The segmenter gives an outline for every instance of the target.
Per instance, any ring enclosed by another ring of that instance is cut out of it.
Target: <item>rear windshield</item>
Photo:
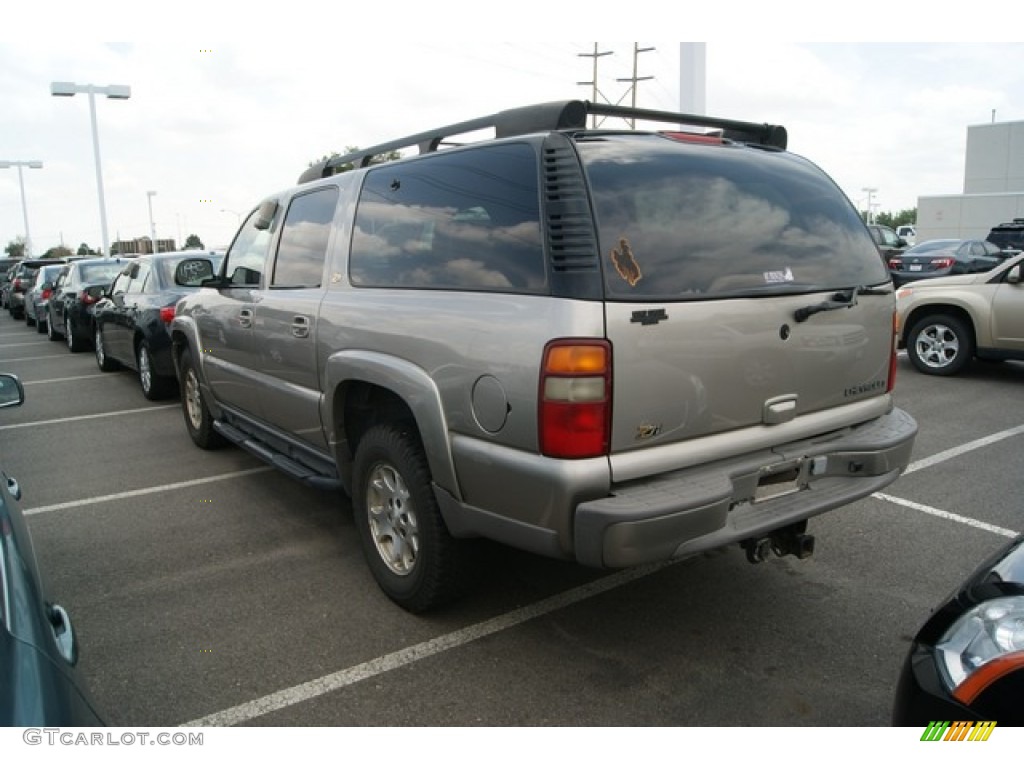
[[[842,191],[814,165],[794,155],[735,146],[705,146],[654,137],[603,137],[578,144],[590,183],[598,225],[608,298],[626,300],[695,300],[728,297],[807,292],[887,282],[889,275],[868,232]]]
[[[120,262],[113,262],[109,264],[104,264],[84,265],[80,267],[80,273],[82,281],[86,283],[111,283],[123,266]]]

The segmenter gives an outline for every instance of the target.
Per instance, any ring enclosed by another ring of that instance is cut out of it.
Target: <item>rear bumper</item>
[[[574,548],[577,561],[595,567],[626,567],[700,552],[759,536],[860,499],[894,482],[909,462],[918,424],[903,410],[893,409],[890,413],[853,428],[823,438],[811,439],[644,480],[614,485],[609,496],[577,505],[574,528]],[[767,477],[785,481],[768,486]]]

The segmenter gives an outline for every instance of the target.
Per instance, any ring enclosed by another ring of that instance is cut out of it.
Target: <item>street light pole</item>
[[[862,191],[867,193],[867,197],[866,224],[872,224],[872,195],[879,190],[876,188],[866,187],[868,188],[862,188]]]
[[[51,82],[51,96],[72,96],[78,93],[87,93],[89,98],[90,112],[100,215],[103,256],[109,256],[110,252],[103,185],[96,113],[95,106],[95,93],[101,93],[112,99],[130,99],[130,87],[123,85],[96,86],[91,84],[84,85],[68,82]]]
[[[22,168],[25,167],[41,169],[44,164],[40,161],[0,161],[0,168],[4,168],[17,167],[22,205],[25,231],[25,254],[26,258],[32,258],[32,243],[29,228],[29,222],[27,212],[27,206],[24,185]]]
[[[159,251],[157,243],[155,224],[153,217],[152,206],[152,197],[158,194],[154,191],[147,191],[147,195],[149,207],[149,214],[151,238],[153,252],[155,255]]]

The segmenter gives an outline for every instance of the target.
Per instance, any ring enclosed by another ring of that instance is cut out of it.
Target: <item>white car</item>
[[[899,316],[899,346],[906,349],[910,361],[917,370],[930,375],[953,375],[963,370],[973,357],[991,360],[1024,360],[1024,255],[1018,255],[987,272],[955,275],[911,282],[897,290],[897,309]]]
[[[905,240],[908,246],[912,246],[916,245],[916,228],[912,225],[903,225],[896,228],[896,234]]]

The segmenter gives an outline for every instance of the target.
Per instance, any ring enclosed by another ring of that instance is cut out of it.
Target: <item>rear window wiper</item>
[[[857,295],[884,295],[890,293],[890,289],[883,286],[857,286],[852,288],[837,291],[830,299],[819,303],[799,308],[794,313],[794,319],[798,322],[803,322],[816,313],[857,306]]]

